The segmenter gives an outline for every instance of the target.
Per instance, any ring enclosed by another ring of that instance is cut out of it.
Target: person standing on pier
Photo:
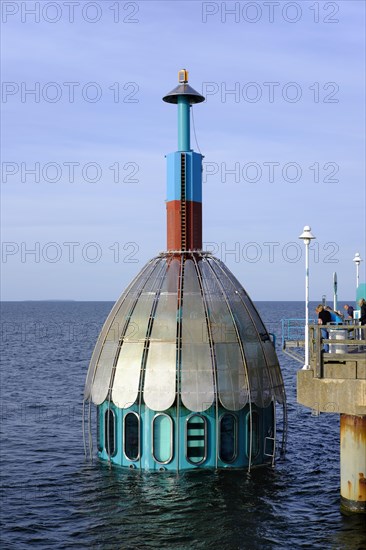
[[[318,324],[321,325],[325,325],[330,323],[331,321],[331,316],[329,312],[324,308],[322,304],[319,304],[317,308],[316,307],[316,311],[318,314]],[[328,338],[328,334],[327,330],[323,329],[321,329],[322,339],[327,339]],[[324,348],[324,352],[328,352],[329,350],[329,345],[325,343]]]
[[[345,306],[344,304],[344,309],[347,311],[348,319],[353,319],[353,315],[354,309],[353,307],[347,304]]]

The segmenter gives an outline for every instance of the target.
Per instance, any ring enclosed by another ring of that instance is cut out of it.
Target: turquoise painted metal
[[[185,200],[188,201],[202,202],[202,155],[193,151],[185,153]],[[181,184],[182,176],[181,155],[179,151],[166,155],[167,163],[167,201],[182,200],[182,188]]]
[[[145,407],[134,406],[123,411],[112,403],[105,402],[98,408],[98,454],[99,458],[117,465],[133,469],[156,471],[178,471],[199,468],[246,468],[255,466],[272,464],[274,451],[274,403],[264,409],[248,406],[236,413],[230,412],[220,407],[217,414],[213,407],[203,413],[194,413],[182,407],[178,414],[175,406],[162,413],[157,413]],[[139,432],[142,436],[136,446],[135,456],[131,456],[132,444],[127,449],[124,437],[126,420],[132,414],[139,414]],[[113,428],[114,433],[107,434],[108,428],[104,419],[112,413],[115,419]],[[161,416],[166,421],[157,434],[153,435],[153,426]],[[217,436],[217,423],[226,425]],[[108,447],[104,442],[114,439],[113,449]]]
[[[178,151],[190,151],[190,103],[188,98],[181,94],[178,98]]]
[[[359,302],[362,298],[366,300],[366,283],[360,283],[357,289],[356,290],[356,309],[360,310]]]

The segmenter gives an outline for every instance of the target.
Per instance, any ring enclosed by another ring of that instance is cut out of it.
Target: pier
[[[366,344],[365,335],[366,327],[362,329],[359,325],[347,324],[334,326],[309,324],[309,368],[299,370],[297,374],[297,402],[317,413],[340,413],[340,476],[341,510],[345,513],[366,513]],[[283,338],[283,351],[296,360],[300,360],[299,349],[305,344],[296,335],[296,329],[292,339]],[[322,332],[326,328],[328,337],[324,338]]]

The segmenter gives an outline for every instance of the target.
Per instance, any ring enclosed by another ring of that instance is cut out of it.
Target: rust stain
[[[363,473],[359,473],[359,495],[358,499],[361,501],[366,501],[366,478],[365,478]]]
[[[358,416],[342,414],[340,416],[340,427],[341,441],[345,435],[348,434],[352,435],[352,437],[357,445],[366,445],[366,416]]]

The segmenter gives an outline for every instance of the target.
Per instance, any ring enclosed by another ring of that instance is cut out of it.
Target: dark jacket
[[[366,325],[366,304],[363,304],[361,307],[361,314],[360,319],[361,325]]]
[[[350,305],[347,309],[347,313],[349,317],[353,318],[353,316],[354,308],[351,306]]]
[[[318,313],[318,318],[321,319],[323,325],[327,324],[331,322],[331,315],[328,310],[323,310]]]

